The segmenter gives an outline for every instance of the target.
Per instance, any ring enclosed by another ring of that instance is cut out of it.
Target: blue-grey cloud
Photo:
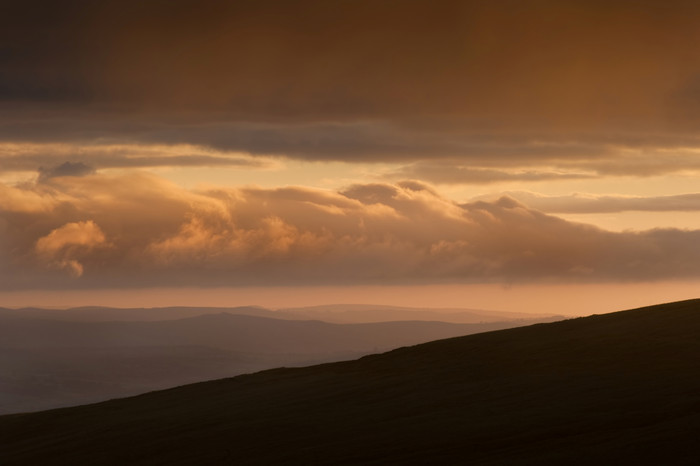
[[[193,167],[237,167],[253,169],[270,167],[274,162],[264,157],[255,158],[246,154],[221,152],[204,147],[181,145],[97,144],[55,144],[17,143],[4,145],[0,143],[0,172],[17,171],[34,171],[38,169],[41,182],[57,176],[82,176],[100,169],[115,168]],[[67,157],[72,160],[62,163]]]
[[[47,168],[42,166],[38,168],[39,174],[39,182],[45,182],[53,178],[58,177],[73,176],[71,177],[84,176],[95,173],[95,168],[84,163],[80,162],[72,162],[68,161],[56,166]]]

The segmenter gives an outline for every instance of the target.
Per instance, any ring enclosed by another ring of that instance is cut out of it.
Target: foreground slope
[[[696,438],[700,428],[700,300],[695,300],[616,313],[443,340],[350,361],[296,369],[278,369],[87,406],[36,413],[0,417],[0,457],[4,464],[151,464],[397,463],[542,464],[600,462],[604,464],[695,464],[698,456]]]

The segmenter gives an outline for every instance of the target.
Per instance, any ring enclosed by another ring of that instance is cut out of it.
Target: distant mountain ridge
[[[148,321],[181,319],[205,314],[226,313],[289,320],[319,320],[332,323],[366,323],[390,321],[436,321],[456,323],[473,323],[552,318],[564,318],[548,314],[534,314],[454,308],[418,308],[378,305],[350,304],[329,305],[288,308],[273,310],[258,306],[218,307],[205,307],[179,306],[148,308],[116,308],[97,306],[87,306],[65,309],[26,308],[18,309],[0,308],[0,316],[17,316],[55,320],[110,321]]]
[[[450,464],[697,464],[697,434],[700,430],[700,337],[700,299],[441,340],[348,361],[302,368],[276,369],[81,407],[0,417],[0,456],[6,465],[51,463],[56,464]]]
[[[551,314],[534,314],[500,311],[458,308],[427,308],[390,306],[382,305],[348,304],[334,304],[280,309],[276,312],[304,318],[313,318],[327,322],[342,323],[361,323],[407,320],[424,321],[436,321],[458,323],[477,323],[512,320],[542,319],[556,317],[560,320],[564,316],[555,316]]]

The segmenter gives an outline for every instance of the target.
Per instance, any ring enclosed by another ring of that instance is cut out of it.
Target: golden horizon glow
[[[661,282],[549,285],[432,285],[410,286],[359,286],[200,288],[183,287],[177,288],[157,288],[122,290],[56,290],[0,291],[0,300],[5,308],[34,307],[60,309],[85,306],[101,306],[121,308],[147,308],[179,306],[212,307],[260,306],[271,309],[334,304],[368,304],[430,309],[471,309],[516,312],[527,314],[548,314],[574,317],[613,312],[662,303],[697,298],[700,281],[667,281]]]

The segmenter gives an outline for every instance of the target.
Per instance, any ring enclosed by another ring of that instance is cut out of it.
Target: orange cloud
[[[77,259],[98,247],[107,245],[107,241],[103,232],[93,221],[84,221],[66,224],[53,230],[47,235],[38,239],[35,248],[36,253],[43,259],[47,260],[49,264],[68,271],[71,275],[79,277],[83,275],[84,267]]]
[[[690,193],[662,196],[638,196],[574,194],[562,196],[549,196],[528,192],[507,192],[506,194],[520,200],[530,206],[544,212],[553,213],[603,213],[636,211],[643,212],[692,212],[700,210],[700,193]],[[494,196],[485,196],[486,200]]]
[[[341,192],[295,187],[268,189],[252,187],[187,190],[152,175],[134,174],[115,176],[91,174],[76,178],[56,178],[49,184],[37,184],[0,190],[0,196],[14,199],[23,196],[33,202],[0,202],[0,236],[4,288],[61,287],[97,287],[275,285],[528,282],[595,282],[685,278],[700,276],[700,231],[660,230],[615,233],[567,221],[533,209],[509,197],[460,205],[448,200],[431,187],[417,182],[350,186]],[[65,271],[80,279],[65,282]]]

